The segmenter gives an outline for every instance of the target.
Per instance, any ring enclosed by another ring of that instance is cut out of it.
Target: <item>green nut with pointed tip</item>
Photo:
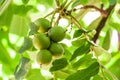
[[[34,22],[39,29],[38,32],[44,33],[44,32],[48,31],[48,30],[50,27],[50,21],[46,20],[48,19],[42,18],[37,19],[35,22]]]

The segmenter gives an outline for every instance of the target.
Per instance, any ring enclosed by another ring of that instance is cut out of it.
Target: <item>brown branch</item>
[[[75,11],[79,9],[95,9],[95,10],[100,12],[104,17],[107,17],[108,13],[104,10],[103,9],[103,5],[101,5],[101,9],[100,9],[95,6],[91,5],[87,5],[80,8],[76,9],[73,9],[73,11]]]
[[[118,50],[120,50],[120,33],[118,33]]]
[[[119,8],[118,13],[120,16],[120,10]]]
[[[112,5],[105,11],[108,13],[107,17],[103,17],[98,26],[96,29],[96,33],[97,32],[94,37],[93,40],[95,43],[96,41],[97,40],[102,29],[104,27],[107,20],[111,12],[115,6],[115,5],[116,4]]]
[[[107,17],[108,13],[102,9],[100,9],[95,6],[91,5],[86,5],[88,6],[81,7],[81,9],[86,9],[90,8],[94,9],[98,11],[105,17]]]

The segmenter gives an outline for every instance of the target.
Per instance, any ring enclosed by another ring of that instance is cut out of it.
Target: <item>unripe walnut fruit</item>
[[[55,26],[51,28],[48,32],[48,34],[51,39],[52,40],[56,42],[58,42],[62,40],[65,36],[65,32],[63,28],[58,26]]]
[[[48,38],[45,34],[41,33],[36,33],[38,34],[34,34],[33,43],[34,47],[37,49],[47,49],[50,45],[50,41],[49,36]]]
[[[51,52],[53,56],[57,57],[61,56],[64,52],[64,49],[60,43],[52,43],[49,49]]]
[[[39,29],[38,32],[42,32],[43,33],[47,31],[48,31],[48,30],[50,27],[50,23],[47,19],[43,18],[40,18],[38,19],[34,22]]]
[[[51,62],[52,58],[52,55],[50,51],[45,49],[43,51],[42,49],[39,53],[38,51],[36,59],[38,63],[38,64],[43,65],[41,64],[47,65]]]

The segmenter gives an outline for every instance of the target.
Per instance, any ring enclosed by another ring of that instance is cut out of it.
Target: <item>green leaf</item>
[[[25,37],[24,39],[24,43],[19,50],[19,53],[23,53],[25,51],[31,48],[32,46],[32,39],[28,37]]]
[[[10,4],[11,2],[11,0],[6,0],[3,2],[2,0],[1,3],[3,5],[0,5],[0,17],[2,13],[3,15],[3,13],[7,8]]]
[[[40,4],[42,4],[49,7],[53,5],[54,1],[53,3],[54,0],[38,0]]]
[[[22,57],[20,60],[20,61],[19,65],[17,65],[14,73],[15,77],[16,80],[21,80],[22,77],[27,73],[30,66],[30,59],[25,57]]]
[[[77,39],[72,41],[72,45],[78,47],[81,45],[84,45],[85,44],[87,40],[85,39],[79,38],[81,39]]]
[[[16,66],[17,62],[17,61],[15,60],[19,59],[16,54],[15,58],[14,58],[11,56],[15,53],[10,52],[11,50],[9,52],[9,49],[12,49],[11,45],[9,41],[9,34],[7,32],[1,31],[0,32],[0,36],[1,34],[0,39],[0,64],[2,65],[2,69],[1,72],[6,75],[10,75],[13,74],[15,66]],[[13,64],[14,61],[14,66]],[[11,53],[12,53],[12,54],[11,55]],[[16,58],[17,58],[17,59],[16,59]]]
[[[89,30],[87,34],[88,35],[90,39],[94,39],[93,38],[96,33],[96,30],[92,29],[94,30]]]
[[[0,80],[3,80],[3,77],[0,77]]]
[[[109,7],[109,0],[99,0],[103,3],[104,7]]]
[[[111,56],[110,52],[109,54],[107,50],[103,49],[104,48],[97,46],[92,47],[90,48],[93,49],[95,55],[98,59],[100,63],[104,65],[110,61],[111,60]]]
[[[29,35],[32,35],[37,32],[39,28],[32,22],[30,24],[30,30]]]
[[[28,25],[30,21],[29,20],[27,17],[17,16],[19,15],[14,15],[11,23],[10,29],[10,33],[11,33],[21,36],[26,36],[28,32],[28,28],[29,26]]]
[[[78,31],[77,29],[74,33],[73,38],[76,38],[81,36],[84,31],[80,29]]]
[[[51,73],[53,71],[55,71],[65,68],[68,64],[67,60],[65,59],[67,58],[62,58],[60,59],[56,59],[56,60],[52,62],[52,66],[53,65],[50,69]]]
[[[72,54],[71,55],[71,51],[65,48],[64,49],[64,55],[63,56],[68,60],[69,60]]]
[[[103,78],[99,75],[95,75],[92,80],[103,80]]]
[[[119,80],[111,71],[107,69],[103,69],[104,74],[106,79],[113,80]]]
[[[77,72],[72,74],[65,79],[67,80],[89,80],[92,76],[96,75],[99,71],[99,63],[97,62],[95,62],[87,68],[82,70],[77,71]]]
[[[97,60],[93,58],[92,59],[93,55],[92,54],[88,54],[86,55],[81,58],[71,66],[76,69],[81,67],[82,68],[90,65]],[[89,62],[89,63],[88,64],[88,62]]]
[[[90,48],[90,43],[85,43],[87,44],[80,45],[80,47],[75,50],[70,60],[71,61],[76,58],[76,57],[86,53],[89,52]]]
[[[111,32],[112,31],[108,30],[105,37],[103,42],[102,47],[107,50],[110,48],[111,36]]]
[[[66,72],[61,70],[56,71],[54,72],[54,76],[57,78],[65,80],[63,79],[67,78],[68,75],[70,75]]]
[[[22,16],[26,15],[28,11],[32,9],[34,7],[30,5],[25,6],[27,5],[14,5],[13,9],[15,14]]]
[[[65,40],[66,39],[70,40],[71,38],[70,34],[66,34],[65,36]]]
[[[5,0],[0,0],[0,8],[2,6]]]
[[[67,2],[67,0],[64,0],[66,1],[62,2],[60,6],[61,6],[61,8],[65,7],[65,6]],[[60,2],[61,2],[61,1],[60,0]]]
[[[76,1],[72,4],[72,8],[73,8],[78,5],[83,4],[81,5],[86,5],[88,2],[88,0],[74,0]]]
[[[95,30],[99,24],[102,18],[102,16],[99,17],[92,22],[87,28],[87,30]]]
[[[120,32],[120,16],[118,10],[119,12],[119,6],[116,6],[114,11],[112,11],[112,13],[110,14],[112,14],[110,18],[108,18],[108,25],[109,27],[113,27],[115,29],[119,32]]]
[[[118,3],[120,3],[120,0],[117,0]]]
[[[9,66],[12,62],[12,58],[11,60],[9,53],[6,49],[6,46],[5,48],[1,42],[0,40],[0,54],[1,58],[0,56],[0,62],[4,63],[5,64],[9,64]]]
[[[109,0],[110,5],[114,5],[115,4],[117,0]]]
[[[118,79],[119,80],[120,78],[119,74],[120,74],[119,68],[120,60],[120,55],[117,51],[116,54],[112,59],[110,62],[109,69],[111,72],[107,71],[107,74],[108,72],[111,77],[113,76],[113,78],[115,75]],[[112,75],[112,76],[111,76],[111,75]]]
[[[79,0],[81,4],[86,5],[88,2],[88,0]]]
[[[81,3],[80,2],[79,0],[74,0],[76,1],[72,4],[72,8],[73,8]]]
[[[0,15],[0,28],[1,26],[5,26],[9,27],[10,26],[13,15],[13,9],[12,11],[13,6],[11,5],[9,5],[7,9],[3,12],[4,13]]]
[[[37,68],[33,69],[29,69],[31,70],[27,73],[26,78],[28,80],[45,80],[45,79],[42,75],[40,71],[40,69],[35,69]]]
[[[15,65],[10,64],[12,65],[8,64],[5,63],[5,65],[3,62],[2,67],[2,68],[1,72],[7,74],[5,75],[9,75],[13,74],[15,67]]]
[[[22,0],[23,3],[26,4],[30,1],[28,0]]]
[[[120,32],[120,23],[116,22],[111,22],[109,25],[114,28],[119,32]]]
[[[104,2],[102,3],[107,4],[108,1],[109,3],[109,0],[101,0],[101,2]]]

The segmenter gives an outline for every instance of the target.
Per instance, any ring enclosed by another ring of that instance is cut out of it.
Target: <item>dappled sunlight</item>
[[[63,26],[63,27],[68,26],[68,21],[66,19],[62,18],[62,20],[61,18],[58,25]]]
[[[86,24],[87,26],[91,24],[90,23],[96,19],[100,16],[100,12],[96,11],[92,11],[94,12],[89,12],[84,16],[83,20]]]
[[[24,38],[22,37],[17,36],[19,35],[11,34],[10,32],[9,37],[9,39],[12,44],[14,44],[19,47],[22,45]]]
[[[37,5],[37,9],[41,12],[45,12],[46,9],[44,5]]]
[[[118,50],[118,45],[119,47],[118,42],[119,42],[118,39],[118,34],[116,30],[113,30],[111,40],[111,46],[109,50],[111,52],[117,52]]]

